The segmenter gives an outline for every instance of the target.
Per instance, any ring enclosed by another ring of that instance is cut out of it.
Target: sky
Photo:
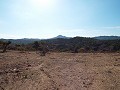
[[[85,37],[104,36],[112,36],[110,35],[116,36],[120,36],[120,0],[0,0],[0,38],[8,38],[12,39],[23,38],[39,38],[41,39],[46,38],[50,38],[54,37],[58,35],[62,35],[70,37],[80,36]]]

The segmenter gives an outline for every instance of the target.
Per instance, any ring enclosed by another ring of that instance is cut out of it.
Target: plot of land
[[[72,53],[51,53],[47,54],[44,58],[35,52],[26,52],[14,51],[10,51],[6,53],[0,53],[0,90],[120,90],[120,53],[80,53],[76,54]]]

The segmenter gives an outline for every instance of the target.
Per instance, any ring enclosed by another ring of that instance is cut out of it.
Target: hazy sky
[[[0,38],[48,38],[53,37],[58,35],[73,36],[83,36],[88,37],[104,35],[116,35],[120,36],[120,0],[0,0]]]

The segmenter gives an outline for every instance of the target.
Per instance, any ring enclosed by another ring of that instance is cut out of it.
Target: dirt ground
[[[80,53],[76,54],[72,53],[51,53],[47,54],[44,58],[35,52],[26,52],[14,51],[10,51],[6,53],[0,53],[0,90],[120,90],[120,53]]]

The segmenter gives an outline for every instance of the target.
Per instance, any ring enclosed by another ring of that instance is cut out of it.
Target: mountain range
[[[27,44],[35,42],[34,41],[47,40],[47,39],[37,39],[29,38],[31,39],[27,38],[22,38],[24,39],[0,39],[0,40],[5,41],[11,41],[12,43],[19,44]],[[120,36],[99,36],[97,37],[92,37],[93,39],[104,40],[113,40],[120,39]],[[58,35],[58,36],[52,38],[48,38],[50,39],[69,39],[74,37],[67,37],[62,35]]]
[[[97,36],[99,37],[94,37],[95,39],[102,40],[113,40],[120,39],[120,36]]]

